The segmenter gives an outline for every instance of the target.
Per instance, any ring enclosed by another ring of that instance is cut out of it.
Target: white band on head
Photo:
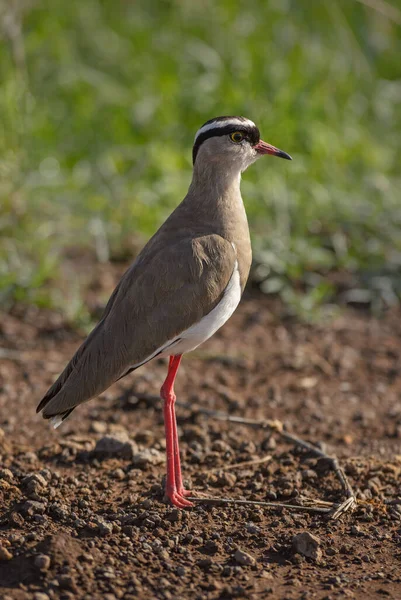
[[[217,129],[229,126],[243,126],[256,127],[252,121],[248,119],[243,119],[234,118],[218,121],[214,121],[201,127],[196,133],[194,142],[196,142],[197,138],[202,134],[213,129]]]

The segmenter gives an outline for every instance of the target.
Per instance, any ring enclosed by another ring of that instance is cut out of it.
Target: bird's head
[[[203,168],[207,168],[207,165],[218,163],[224,169],[242,172],[262,155],[269,154],[290,160],[290,155],[260,139],[260,131],[252,121],[243,117],[233,116],[222,116],[207,121],[196,133],[193,149],[193,165],[201,163]]]

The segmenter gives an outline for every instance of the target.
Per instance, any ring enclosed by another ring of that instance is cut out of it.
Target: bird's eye
[[[244,138],[245,137],[243,133],[241,132],[237,131],[231,134],[230,135],[231,140],[236,143],[240,143]]]

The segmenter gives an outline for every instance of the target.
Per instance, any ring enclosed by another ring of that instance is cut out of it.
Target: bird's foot
[[[174,506],[181,508],[193,507],[193,503],[187,500],[184,496],[190,495],[190,493],[183,489],[179,491],[175,488],[174,489],[165,491],[166,496]]]
[[[193,495],[193,493],[191,491],[187,490],[186,491],[183,487],[178,489],[178,494],[183,497],[189,497]]]

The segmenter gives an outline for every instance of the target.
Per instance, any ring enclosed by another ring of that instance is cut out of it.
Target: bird
[[[251,119],[240,116],[220,116],[206,121],[196,133],[192,150],[193,176],[186,196],[141,250],[114,290],[99,321],[38,405],[37,412],[57,427],[81,404],[99,395],[111,385],[155,358],[169,357],[167,376],[159,392],[162,400],[166,443],[166,464],[165,495],[172,504],[180,508],[194,506],[188,498],[192,495],[183,485],[175,408],[174,383],[183,354],[193,350],[213,335],[231,316],[239,304],[250,271],[252,256],[249,227],[240,189],[241,174],[261,156],[270,155],[292,160],[290,155],[261,139],[259,130]]]

